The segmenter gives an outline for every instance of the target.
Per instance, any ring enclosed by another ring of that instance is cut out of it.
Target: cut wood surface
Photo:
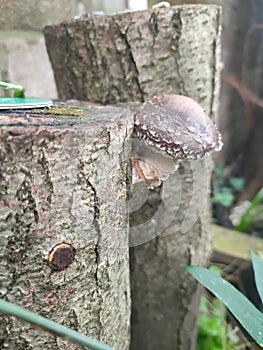
[[[188,6],[183,5],[170,8],[120,14],[113,16],[87,17],[44,28],[45,38],[60,97],[82,99],[105,104],[110,103],[145,101],[153,96],[168,93],[175,93],[189,96],[199,102],[211,118],[215,119],[218,105],[220,68],[220,48],[221,12],[219,7],[198,5]],[[191,350],[195,349],[196,333],[196,322],[199,299],[199,291],[195,282],[184,270],[187,264],[205,265],[211,249],[211,239],[208,224],[210,214],[208,204],[211,169],[211,162],[199,161],[189,163],[184,161],[177,173],[169,177],[162,187],[152,191],[134,189],[134,208],[131,203],[131,218],[130,241],[132,246],[130,254],[132,305],[131,350]]]
[[[129,142],[132,126],[132,114],[126,110],[115,107],[92,106],[88,104],[75,104],[71,106],[60,103],[60,106],[49,109],[5,111],[0,112],[0,287],[1,297],[71,328],[109,344],[118,350],[129,349],[130,299],[128,250],[128,215],[126,210]],[[40,350],[45,349],[55,350],[80,348],[61,339],[33,328],[28,324],[0,314],[0,348],[23,350],[28,349]]]

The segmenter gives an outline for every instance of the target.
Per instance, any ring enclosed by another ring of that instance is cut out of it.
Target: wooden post
[[[115,107],[92,106],[83,104],[41,110],[1,111],[0,116],[0,197],[0,246],[0,293],[3,298],[110,345],[119,350],[129,350],[130,298],[128,251],[128,217],[126,207],[129,140],[132,128],[132,114],[126,110]],[[67,341],[35,329],[29,324],[2,315],[0,323],[0,347],[19,350],[31,348],[38,350],[43,349],[57,350],[78,348]]]
[[[106,17],[95,17],[85,18],[55,26],[46,27],[44,31],[49,54],[53,67],[60,98],[86,99],[103,103],[112,103],[132,101],[144,101],[156,94],[175,93],[190,96],[203,106],[209,116],[215,118],[218,105],[220,62],[220,24],[221,14],[220,7],[195,5],[129,13]],[[199,293],[195,283],[185,272],[184,267],[189,264],[205,265],[210,251],[210,239],[208,222],[209,212],[208,200],[211,169],[211,162],[184,162],[177,173],[155,191],[140,190],[134,190],[135,199],[131,204],[131,219],[130,240],[132,246],[130,255],[132,291],[132,338],[131,349],[156,350],[195,350],[195,323],[198,309]]]

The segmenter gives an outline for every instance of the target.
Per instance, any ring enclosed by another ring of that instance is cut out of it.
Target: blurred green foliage
[[[196,350],[236,350],[238,346],[239,342],[239,337],[234,333],[232,328],[228,325],[226,320],[227,310],[224,304],[220,300],[207,295],[202,295],[200,300],[199,315],[197,323],[197,343]],[[213,266],[209,269],[217,275],[221,275],[221,270],[218,266]]]
[[[237,231],[245,232],[249,232],[255,226],[258,230],[263,232],[263,186],[260,190],[251,201],[250,204],[241,217],[238,225],[234,226]]]
[[[214,170],[213,193],[212,202],[213,204],[220,205],[226,208],[230,208],[233,204],[235,200],[235,192],[242,192],[244,188],[245,183],[243,178],[231,176],[227,179],[225,179],[224,174],[224,169],[221,164],[217,164]]]
[[[208,269],[197,266],[188,266],[187,271],[199,282],[218,298],[228,309],[260,347],[263,348],[263,314],[239,291],[227,281]],[[204,319],[203,326],[206,325],[202,329],[207,330],[207,342],[210,347],[208,348],[205,342],[197,350],[215,350],[219,349],[234,350],[240,349],[242,345],[233,345],[230,343],[226,342],[225,331],[219,326],[222,325],[222,318],[218,317],[218,321],[214,319],[210,320]],[[263,254],[258,253],[258,257],[252,253],[251,256],[256,285],[261,301],[263,301],[263,284],[262,280],[263,270]],[[219,312],[217,307],[212,302],[212,316]]]

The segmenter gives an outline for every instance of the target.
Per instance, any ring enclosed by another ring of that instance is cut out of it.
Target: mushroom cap
[[[182,95],[163,95],[156,96],[142,105],[135,113],[135,135],[141,139],[150,146],[153,146],[166,156],[168,156],[179,159],[187,158],[194,159],[202,158],[214,151],[218,151],[222,148],[221,136],[217,128],[206,114],[200,105],[190,98]]]

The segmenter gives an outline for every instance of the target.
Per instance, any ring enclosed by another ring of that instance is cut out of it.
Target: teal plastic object
[[[25,96],[21,96],[22,94],[23,95],[25,90],[24,90],[23,86],[19,85],[17,85],[10,83],[2,81],[0,81],[0,87],[7,90],[11,90],[15,92],[18,92],[20,95],[20,96],[14,96],[17,97],[23,97]]]
[[[26,109],[39,108],[50,107],[53,105],[53,101],[48,99],[28,98],[6,98],[2,97],[1,99],[0,97],[0,108],[1,110],[14,109]]]
[[[25,92],[24,88],[20,85],[16,85],[11,83],[0,81],[0,88],[2,88],[6,90],[10,90],[14,91],[13,97],[11,98],[0,97],[0,109],[2,110],[13,109],[26,109],[50,107],[53,105],[53,101],[48,99],[29,98],[25,98]]]

